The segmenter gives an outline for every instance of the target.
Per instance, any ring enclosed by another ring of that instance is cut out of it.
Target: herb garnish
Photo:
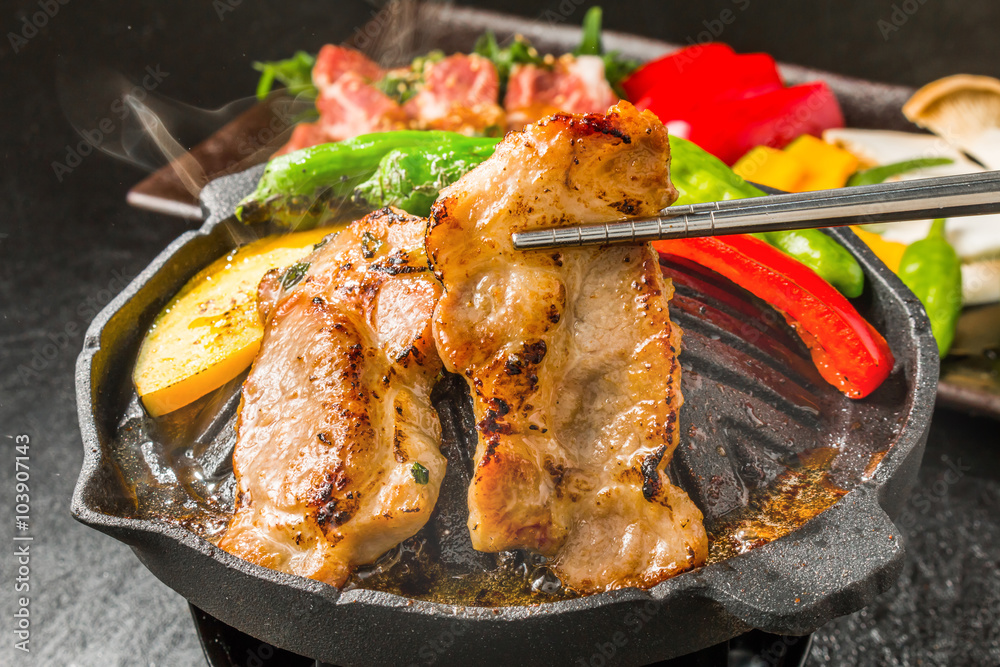
[[[414,462],[411,468],[411,472],[416,483],[422,485],[428,484],[429,480],[429,470],[419,462]]]

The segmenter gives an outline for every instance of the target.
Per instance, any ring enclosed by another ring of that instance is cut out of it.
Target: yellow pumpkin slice
[[[234,378],[251,364],[259,349],[263,328],[257,308],[257,288],[264,274],[272,269],[290,266],[310,253],[314,245],[336,229],[327,228],[267,237],[232,251],[214,262],[188,281],[157,317],[142,342],[133,375],[137,392],[147,412],[156,418],[191,403]]]

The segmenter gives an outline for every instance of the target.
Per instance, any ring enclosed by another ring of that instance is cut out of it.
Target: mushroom
[[[960,74],[943,78],[925,85],[914,94],[903,107],[903,113],[912,122],[931,131],[976,159],[990,169],[1000,169],[1000,80],[991,77]]]
[[[983,171],[981,166],[968,159],[962,151],[956,149],[938,136],[914,132],[853,128],[831,128],[823,131],[822,138],[826,142],[848,151],[858,157],[861,162],[860,168],[867,168],[922,158],[949,158],[953,163],[906,173],[891,180],[901,180],[973,173]]]

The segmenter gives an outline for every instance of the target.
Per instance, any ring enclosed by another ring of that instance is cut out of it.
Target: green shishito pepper
[[[358,185],[354,191],[355,201],[362,202],[372,209],[393,205],[412,214],[425,217],[429,215],[431,206],[441,190],[457,180],[493,154],[496,144],[487,143],[482,145],[447,145],[430,148],[400,149],[391,151],[380,162],[377,170],[368,180]]]
[[[280,226],[292,229],[307,229],[336,214],[342,208],[350,204],[355,188],[375,174],[383,158],[395,150],[410,152],[419,148],[450,149],[471,154],[486,147],[493,148],[499,139],[467,136],[451,132],[437,131],[403,130],[363,135],[344,141],[319,145],[277,157],[269,162],[255,191],[237,205],[236,217],[246,224],[269,220]]]
[[[939,219],[934,221],[927,237],[908,246],[903,254],[898,272],[899,278],[919,299],[925,307],[941,356],[945,355],[952,344],[962,306],[962,287],[961,262],[956,252],[944,236],[945,220]]]
[[[334,216],[345,206],[351,212],[394,205],[416,215],[427,215],[439,191],[491,156],[499,139],[487,137],[470,137],[452,132],[406,130],[363,135],[346,141],[316,146],[274,158],[267,166],[255,192],[243,200],[236,209],[236,217],[247,224],[269,220],[280,226],[292,229],[308,229]],[[671,179],[681,195],[675,204],[688,204],[762,196],[763,192],[742,179],[721,161],[694,144],[678,137],[670,137],[672,157]],[[817,229],[756,234],[762,240],[803,262],[848,297],[859,296],[865,281],[860,266],[847,250]]]
[[[675,136],[670,136],[671,158],[671,179],[680,196],[674,205],[682,205],[765,196],[764,192],[745,181],[720,160],[691,142]],[[812,269],[846,296],[857,297],[862,293],[864,285],[864,273],[850,252],[829,236],[816,229],[755,233],[758,238],[790,255]]]

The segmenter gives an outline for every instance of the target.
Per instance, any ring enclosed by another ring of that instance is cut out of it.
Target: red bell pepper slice
[[[705,105],[680,113],[675,110],[675,104],[665,91],[652,93],[636,104],[636,108],[652,110],[664,123],[680,120],[690,127],[687,138],[730,165],[756,146],[764,145],[780,149],[802,134],[820,136],[825,129],[844,126],[844,119],[836,97],[825,82],[814,82],[772,91],[744,99]]]
[[[893,369],[894,358],[886,341],[839,292],[806,266],[765,243],[748,235],[724,236],[653,242],[659,253],[685,258],[715,271],[767,302],[784,315],[789,324],[804,341],[821,376],[850,398],[863,398],[880,386]]]
[[[647,108],[655,104],[654,113],[661,114],[661,121],[682,120],[688,122],[696,118],[699,111],[726,102],[732,102],[782,89],[784,85],[773,58],[765,53],[749,53],[745,55],[730,55],[726,61],[708,64],[701,60],[695,61],[680,73],[670,77],[663,73],[663,77],[654,85],[641,90],[639,85],[632,85],[633,93],[629,93],[631,99],[636,101],[636,108]]]
[[[825,82],[812,82],[779,90],[736,102],[716,106],[700,116],[687,138],[730,165],[759,144],[781,149],[803,133],[819,137],[825,129],[844,126],[844,119],[837,99]],[[717,128],[731,126],[733,132],[718,132]]]
[[[624,90],[640,110],[649,109],[671,127],[671,131],[687,138],[731,165],[751,149],[759,145],[782,148],[803,133],[820,136],[823,130],[844,125],[843,116],[835,96],[824,82],[816,82],[785,88],[773,57],[763,53],[738,55],[727,45],[718,42],[688,47],[644,65],[622,83]]]
[[[688,47],[644,64],[623,81],[621,85],[631,101],[643,98],[650,90],[667,86],[674,87],[679,79],[700,80],[722,70],[724,63],[730,63],[735,56],[734,50],[728,45],[716,42]],[[678,95],[686,92],[677,90]]]

